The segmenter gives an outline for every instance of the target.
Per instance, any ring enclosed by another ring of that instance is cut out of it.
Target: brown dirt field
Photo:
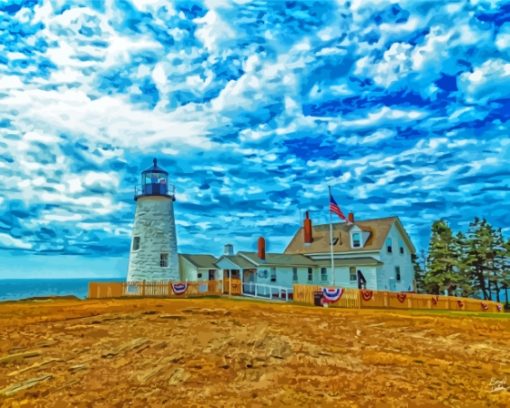
[[[487,318],[464,315],[413,313],[402,311],[330,309],[226,299],[132,299],[92,301],[60,300],[0,303],[0,405],[8,407],[153,407],[170,406],[193,407],[252,407],[275,406],[300,407],[320,405],[326,407],[510,407],[510,319],[506,316]]]

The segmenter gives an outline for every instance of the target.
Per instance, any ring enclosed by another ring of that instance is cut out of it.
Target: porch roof
[[[357,257],[355,258],[334,259],[334,263],[335,267],[338,266],[379,266],[384,264],[380,261],[372,257]],[[320,266],[331,266],[331,259],[324,259],[322,260],[315,260],[316,264]]]
[[[216,263],[217,267],[222,260],[227,260],[231,263],[237,266],[239,270],[249,269],[253,269],[257,266],[255,264],[250,262],[246,259],[238,255],[224,255],[219,258]]]
[[[290,266],[311,266],[309,267],[317,266],[317,262],[313,261],[309,257],[299,254],[289,254],[267,253],[265,259],[260,259],[257,253],[253,252],[239,252],[240,256],[248,260],[254,264],[258,266],[279,266],[283,267]]]

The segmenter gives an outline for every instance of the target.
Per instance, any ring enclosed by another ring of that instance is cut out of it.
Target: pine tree
[[[502,283],[501,285],[504,290],[505,298],[506,308],[510,308],[509,298],[510,282],[510,239],[504,244],[504,248],[503,257],[504,259],[502,277]]]
[[[472,296],[475,292],[471,277],[469,273],[467,247],[467,241],[465,236],[462,232],[458,232],[452,240],[452,250],[454,262],[454,270],[457,275],[456,277],[457,285],[461,290],[463,296]]]
[[[469,275],[473,282],[473,287],[483,294],[484,299],[491,299],[494,267],[493,263],[494,255],[493,229],[484,218],[481,220],[476,217],[469,227],[467,245],[467,266]]]
[[[424,264],[425,260],[424,250],[420,255],[412,254],[412,262],[415,276],[415,280],[416,288],[417,293],[426,293],[426,288],[424,280],[425,274],[425,268]]]
[[[433,223],[428,255],[427,262],[427,271],[424,278],[424,282],[426,287],[429,292],[437,294],[443,293],[446,289],[450,295],[459,282],[459,274],[455,272],[456,263],[454,249],[454,240],[452,235],[452,231],[445,220],[438,220]]]
[[[501,228],[492,230],[492,251],[491,255],[492,261],[492,269],[491,280],[496,296],[496,300],[500,303],[500,293],[503,286],[505,275],[506,264],[507,260],[507,250],[505,244],[504,239]]]

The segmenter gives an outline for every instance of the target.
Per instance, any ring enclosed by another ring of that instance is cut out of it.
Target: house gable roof
[[[389,217],[370,220],[358,221],[354,224],[364,231],[370,232],[370,235],[362,248],[351,248],[350,231],[353,226],[343,223],[339,223],[333,224],[333,248],[334,252],[347,252],[380,251],[393,224],[395,224],[413,254],[415,249],[408,235],[402,225],[398,217]],[[303,227],[299,228],[287,247],[284,252],[286,254],[301,254],[328,253],[330,249],[329,224],[316,225],[312,227],[312,232],[313,242],[305,245],[304,240]]]
[[[217,269],[216,263],[217,259],[214,256],[205,254],[179,254],[179,257],[185,259],[197,268]]]

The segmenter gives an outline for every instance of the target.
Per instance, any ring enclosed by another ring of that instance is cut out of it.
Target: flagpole
[[[332,222],[331,209],[329,209],[329,219],[330,239],[330,252],[331,260],[332,280],[332,285],[336,284],[335,283],[335,271],[334,266],[333,245],[333,233]],[[331,188],[332,187],[328,186],[329,194],[331,198]]]

